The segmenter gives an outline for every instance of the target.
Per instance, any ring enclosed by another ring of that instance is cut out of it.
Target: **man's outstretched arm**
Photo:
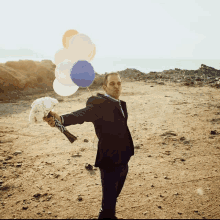
[[[99,103],[92,97],[90,97],[87,102],[86,105],[86,107],[76,111],[67,114],[61,115],[60,114],[61,121],[64,126],[67,126],[77,124],[81,124],[85,122],[93,122],[98,119],[99,119],[101,112],[101,108],[100,103]]]

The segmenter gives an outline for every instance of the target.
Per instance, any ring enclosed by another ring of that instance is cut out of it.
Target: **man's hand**
[[[48,117],[43,117],[43,120],[47,122],[51,127],[55,127],[55,122],[53,118],[54,117],[46,118]],[[50,114],[56,118],[56,119],[60,121],[60,122],[62,125],[61,121],[61,117],[57,114],[55,112],[51,112],[50,110]]]

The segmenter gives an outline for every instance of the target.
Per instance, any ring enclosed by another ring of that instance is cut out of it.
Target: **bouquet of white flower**
[[[48,118],[53,117],[50,113],[50,111],[53,111],[53,109],[56,105],[58,102],[59,101],[55,99],[50,97],[43,97],[38,99],[37,99],[32,103],[31,107],[32,107],[29,117],[29,121],[32,123],[38,124],[43,122],[43,117],[47,117]],[[56,127],[68,138],[71,143],[73,143],[77,138],[73,135],[55,118],[54,119],[55,123],[55,127]]]

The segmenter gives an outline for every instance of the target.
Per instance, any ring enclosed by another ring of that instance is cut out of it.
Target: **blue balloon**
[[[90,86],[94,80],[95,78],[95,74],[94,70],[92,66],[88,61],[84,60],[78,60],[73,66],[71,70],[70,76],[72,80],[77,86],[86,87]]]

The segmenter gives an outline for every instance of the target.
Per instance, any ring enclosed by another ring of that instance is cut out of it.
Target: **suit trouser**
[[[128,164],[123,165],[117,166],[111,169],[106,169],[100,168],[100,173],[102,185],[102,204],[99,215],[98,219],[114,217],[115,215],[116,201],[123,187],[128,171]]]

